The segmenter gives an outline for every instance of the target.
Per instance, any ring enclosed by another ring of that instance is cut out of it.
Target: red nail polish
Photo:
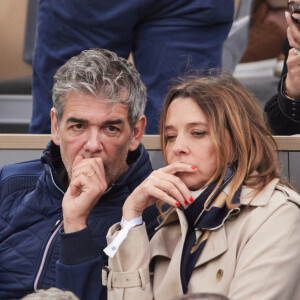
[[[177,207],[181,204],[178,202],[175,203]]]
[[[191,204],[192,203],[193,203],[194,200],[191,196],[189,200]]]
[[[195,166],[191,166],[191,168],[192,170],[196,170],[198,168]]]
[[[188,205],[188,201],[186,200],[184,200],[184,204],[187,205]]]

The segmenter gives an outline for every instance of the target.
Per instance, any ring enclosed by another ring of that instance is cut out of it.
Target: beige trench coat
[[[231,299],[267,299],[300,300],[300,195],[274,180],[249,203],[251,190],[246,187],[242,189],[240,202],[244,205],[250,205],[243,208],[237,218],[226,221],[224,226],[212,232],[197,262],[188,287],[189,293],[203,292],[220,293]],[[116,253],[115,257],[109,260],[110,271],[107,279],[108,295],[108,300],[144,300],[148,299],[167,300],[182,294],[180,274],[180,262],[184,239],[187,231],[187,222],[183,212],[179,209],[174,209],[154,236],[149,244],[144,225],[131,229],[127,237]],[[113,240],[120,228],[118,223],[111,227],[107,237],[109,243]],[[149,278],[149,261],[153,259],[155,263],[153,280]]]

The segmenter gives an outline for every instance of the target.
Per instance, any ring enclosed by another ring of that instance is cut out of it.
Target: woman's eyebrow
[[[198,122],[191,122],[184,125],[190,127],[199,125],[203,126],[207,126],[209,125],[205,122],[200,122],[202,121]],[[175,127],[174,125],[166,125],[165,128],[165,130],[172,129],[176,128]]]

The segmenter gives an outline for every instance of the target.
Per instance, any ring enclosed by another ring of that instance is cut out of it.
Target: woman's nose
[[[186,139],[182,136],[178,135],[176,138],[176,139],[173,146],[173,150],[176,155],[185,154],[189,153],[188,152],[188,149]]]

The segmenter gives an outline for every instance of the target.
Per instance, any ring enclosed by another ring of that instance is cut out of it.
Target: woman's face
[[[206,116],[193,98],[176,98],[171,103],[167,112],[165,128],[166,140],[166,153],[167,163],[170,164],[174,162],[181,162],[196,166],[197,167],[197,171],[193,173],[178,173],[176,174],[187,186],[191,190],[196,190],[204,187],[206,183],[213,175],[217,166],[217,155],[210,132]]]

